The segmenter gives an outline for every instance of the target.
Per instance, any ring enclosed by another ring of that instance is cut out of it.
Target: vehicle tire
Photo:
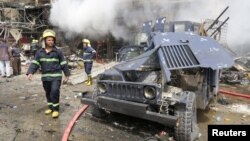
[[[176,108],[175,115],[176,115],[178,119],[177,124],[175,128],[175,140],[180,141],[192,141],[196,139],[198,137],[199,129],[197,125],[196,99],[195,94],[192,92],[186,92],[188,91],[184,92],[187,96],[187,101],[186,106],[181,106]]]
[[[99,118],[103,118],[107,116],[108,114],[105,110],[95,106],[93,106],[91,110],[91,114],[95,117]]]

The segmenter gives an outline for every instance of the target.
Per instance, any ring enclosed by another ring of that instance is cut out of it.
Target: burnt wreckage
[[[226,48],[222,47],[217,41],[209,37],[199,35],[195,33],[195,23],[187,21],[181,22],[168,22],[168,32],[164,32],[165,18],[157,19],[153,29],[151,26],[152,22],[145,22],[143,28],[143,32],[147,34],[147,47],[130,46],[122,48],[120,52],[121,62],[117,65],[101,74],[99,74],[96,85],[96,91],[90,95],[84,96],[81,100],[81,102],[92,106],[92,112],[93,116],[100,117],[105,115],[107,111],[116,112],[160,123],[175,128],[175,139],[179,141],[191,141],[198,137],[199,130],[197,124],[197,117],[196,112],[197,108],[205,109],[213,96],[217,94],[219,85],[219,76],[221,69],[231,67],[234,62],[232,57]],[[184,32],[175,32],[175,25],[183,24]],[[131,55],[132,52],[137,57],[130,59],[124,55]]]

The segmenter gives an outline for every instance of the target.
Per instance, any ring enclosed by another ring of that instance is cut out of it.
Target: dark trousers
[[[93,62],[85,62],[84,65],[85,71],[87,75],[91,75],[91,73]]]
[[[60,92],[61,80],[54,80],[52,81],[43,81],[43,86],[46,93],[47,103],[48,101],[48,106],[51,110],[55,111],[59,111],[59,104]]]
[[[21,61],[20,57],[14,57],[12,61],[11,61],[13,69],[13,75],[17,75],[21,74]]]

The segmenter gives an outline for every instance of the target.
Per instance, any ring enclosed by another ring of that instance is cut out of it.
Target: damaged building
[[[50,7],[50,1],[46,0],[35,0],[37,1],[29,0],[25,0],[18,2],[17,2],[13,0],[4,0],[0,1],[0,38],[5,40],[11,47],[13,43],[17,43],[17,45],[21,47],[23,51],[22,56],[30,57],[31,56],[35,54],[33,53],[37,50],[38,46],[38,42],[40,37],[43,30],[50,27],[47,19],[48,19]]]
[[[49,23],[49,19],[51,4],[52,0],[22,0],[18,2],[14,0],[0,0],[0,38],[6,40],[10,45],[13,43],[18,43],[19,46],[21,46],[24,52],[29,52],[24,54],[29,55],[31,48],[31,43],[38,43],[40,39],[42,33],[45,29],[49,28],[53,28],[57,32],[59,36],[58,35],[57,45],[61,47],[69,47],[73,49],[66,49],[68,53],[65,54],[70,54],[75,53],[75,51],[79,46],[81,42],[82,37],[78,36],[74,38],[69,40],[65,37],[65,33],[59,29],[53,26]],[[115,57],[115,54],[112,52],[117,52],[120,47],[124,44],[124,40],[117,40],[110,35],[107,35],[98,39],[96,39],[93,43],[94,48],[98,50],[99,52],[97,59],[100,58],[111,59]],[[119,18],[117,18],[117,19],[119,23]]]
[[[0,26],[1,32],[0,36],[4,39],[9,41],[10,42],[17,42],[20,40],[21,43],[28,43],[33,39],[39,39],[42,30],[43,30],[49,27],[48,21],[48,17],[50,8],[50,1],[32,1],[24,0],[23,2],[9,1],[0,1]]]

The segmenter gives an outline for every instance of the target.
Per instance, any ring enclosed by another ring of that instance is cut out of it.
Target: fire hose
[[[250,95],[248,94],[244,94],[230,91],[222,89],[220,89],[219,92],[221,93],[230,95],[235,96],[241,97],[245,98],[250,99]]]
[[[74,126],[74,125],[76,121],[82,113],[86,111],[89,106],[90,105],[85,105],[77,112],[69,123],[66,129],[65,130],[61,141],[67,141],[73,126]]]

